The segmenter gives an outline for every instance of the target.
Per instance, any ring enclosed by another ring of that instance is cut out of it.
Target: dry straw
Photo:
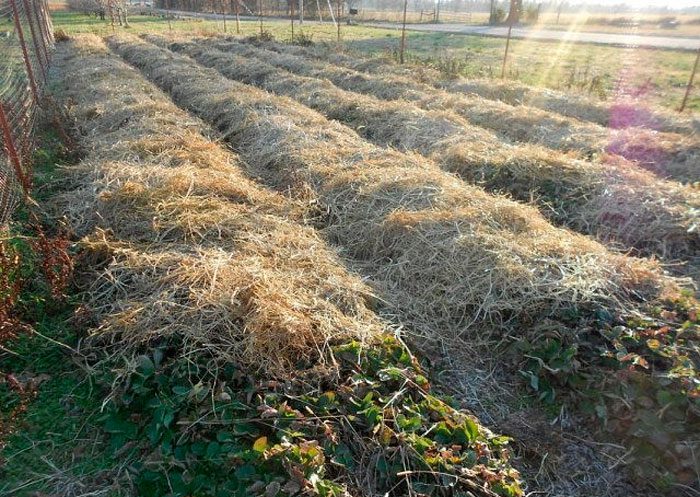
[[[170,44],[174,49],[185,52],[207,67],[213,67],[229,78],[258,86],[277,94],[288,96],[350,126],[375,143],[419,152],[437,161],[443,168],[458,173],[463,179],[481,184],[491,191],[504,191],[524,202],[535,200],[548,217],[558,223],[624,248],[634,248],[644,254],[662,257],[667,261],[689,263],[689,267],[677,266],[680,272],[694,273],[700,245],[700,193],[678,183],[659,180],[653,174],[610,156],[607,165],[575,160],[540,147],[530,146],[515,147],[500,143],[492,134],[471,125],[452,113],[421,110],[410,104],[387,102],[339,89],[326,80],[299,76],[262,61],[266,60],[297,72],[304,72],[304,60],[236,43],[225,44],[229,52],[208,49],[199,42]],[[154,41],[166,45],[164,38],[150,37]],[[379,89],[387,86],[381,80],[374,85]],[[316,71],[317,77],[323,77],[324,71]]]
[[[293,221],[303,213],[300,204],[256,185],[243,174],[239,158],[201,135],[208,127],[173,105],[166,96],[142,79],[138,72],[110,53],[100,38],[88,36],[60,45],[57,56],[58,87],[80,129],[87,156],[78,167],[69,170],[66,185],[72,189],[57,200],[59,207],[65,208],[71,225],[79,234],[91,234],[82,242],[87,256],[103,260],[103,267],[87,286],[86,293],[97,325],[89,341],[100,358],[112,352],[125,361],[157,344],[171,343],[181,345],[180,355],[203,355],[223,361],[230,361],[271,374],[288,375],[294,364],[328,359],[327,345],[352,338],[365,342],[388,330],[370,309],[372,292],[360,279],[352,275],[312,229]]]
[[[465,184],[422,158],[372,146],[350,130],[297,103],[233,81],[184,57],[129,36],[110,37],[110,46],[168,92],[181,105],[216,125],[261,179],[279,189],[314,200],[324,213],[325,234],[359,262],[381,288],[390,310],[416,330],[434,337],[454,335],[481,341],[492,333],[503,334],[517,325],[524,325],[568,310],[598,304],[626,307],[641,298],[653,298],[672,286],[653,263],[612,253],[592,240],[551,226],[536,210]]]
[[[421,65],[397,65],[394,60],[386,57],[364,58],[355,54],[349,55],[337,51],[337,46],[317,45],[313,47],[289,46],[284,49],[299,55],[329,61],[334,64],[370,74],[405,76],[454,93],[477,95],[490,100],[499,101],[515,106],[527,106],[607,127],[624,126],[643,126],[669,133],[692,134],[700,131],[700,122],[697,118],[681,115],[657,108],[649,109],[646,103],[628,102],[622,104],[603,102],[578,94],[531,86],[514,81],[487,79],[446,78],[443,72]],[[268,45],[273,49],[281,45]]]
[[[311,54],[331,62],[335,72],[339,66],[370,74],[372,81],[383,81],[390,87],[381,98],[417,99],[417,103],[432,108],[451,108],[476,125],[492,129],[508,139],[543,144],[551,148],[565,150],[577,150],[587,154],[594,154],[604,151],[625,157],[662,176],[685,182],[700,182],[700,172],[697,167],[700,157],[700,144],[696,135],[700,125],[695,121],[666,113],[649,111],[640,103],[603,104],[548,90],[538,89],[518,84],[493,81],[451,80],[446,82],[439,72],[419,67],[401,68],[384,59],[362,59],[320,50],[273,44],[267,44],[268,48],[285,53],[298,55]],[[352,91],[373,91],[376,83],[367,86],[362,77],[347,77],[338,72],[336,76],[357,87]],[[527,97],[509,99],[502,96],[501,88],[518,87]],[[591,114],[606,117],[598,119],[586,119],[582,109],[587,109]],[[330,73],[326,77],[338,83]],[[548,106],[542,100],[551,101]]]

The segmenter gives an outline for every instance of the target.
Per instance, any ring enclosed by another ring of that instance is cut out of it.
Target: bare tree
[[[519,22],[523,7],[523,0],[510,0],[510,9],[508,17],[508,23],[512,25]]]

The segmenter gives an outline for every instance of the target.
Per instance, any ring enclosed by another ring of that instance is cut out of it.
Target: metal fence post
[[[39,44],[39,38],[36,32],[34,24],[29,6],[29,0],[23,0],[24,10],[29,27],[36,55],[36,59],[40,69],[43,80],[46,81],[47,74],[45,65],[43,61]]]
[[[42,16],[39,15],[39,11],[37,9],[37,0],[24,0],[27,1],[31,1],[32,9],[39,28],[39,34],[41,39],[41,43],[43,50],[45,60],[46,68],[47,69],[50,62],[49,47],[49,36],[47,30],[47,24],[42,21]]]
[[[8,157],[23,188],[25,195],[28,195],[28,187],[22,167],[22,162],[19,154],[10,128],[9,122],[3,105],[0,101],[0,128],[2,132],[4,147],[6,150]]]
[[[23,55],[31,88],[37,103],[39,100],[39,94],[33,70],[32,69],[25,41],[23,30],[21,25],[19,11],[17,7],[16,0],[9,0],[13,11],[15,27],[17,31]]]

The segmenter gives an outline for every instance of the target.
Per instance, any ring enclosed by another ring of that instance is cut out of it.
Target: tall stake
[[[168,23],[169,31],[172,32],[171,18],[170,9],[170,0],[166,0],[166,14],[168,21]]]
[[[226,14],[225,3],[223,0],[220,0],[221,7],[223,19],[223,25],[224,33],[227,33]]]
[[[233,0],[235,1],[235,5],[236,25],[236,33],[240,35],[240,0]]]
[[[404,63],[405,42],[406,32],[406,28],[407,8],[408,0],[404,0],[403,17],[402,28],[400,48],[400,64]]]
[[[294,4],[296,0],[291,0],[289,4],[290,6],[290,11],[291,31],[291,35],[292,43],[294,40]]]
[[[679,110],[681,113],[685,110],[694,82],[695,76],[699,66],[700,62],[700,49],[698,49],[698,52],[694,66],[681,106]]]
[[[509,52],[509,47],[511,39],[511,35],[513,26],[513,22],[511,19],[509,26],[506,45],[503,62],[502,68],[501,79],[504,79],[505,77],[507,61],[508,56]]]
[[[336,17],[337,33],[337,41],[340,42],[341,40],[341,29],[340,25],[341,9],[341,1],[343,0],[337,0],[337,13]]]
[[[15,28],[20,43],[30,85],[33,94],[36,102],[38,103],[40,99],[39,93],[31,63],[29,57],[25,41],[23,30],[20,21],[20,15],[15,0],[9,0],[12,8]]]
[[[262,8],[262,0],[258,0],[259,17],[260,29],[260,36],[262,36],[264,31],[263,27]]]

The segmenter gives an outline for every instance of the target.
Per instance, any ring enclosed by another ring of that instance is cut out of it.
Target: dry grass
[[[81,243],[84,249],[106,264],[87,287],[89,304],[99,325],[92,333],[91,344],[129,358],[158,343],[183,343],[182,356],[197,355],[203,350],[222,361],[231,361],[272,374],[287,374],[295,364],[327,359],[326,346],[344,339],[357,339],[364,342],[387,331],[368,306],[372,298],[370,289],[345,269],[334,252],[310,229],[288,219],[300,216],[299,204],[261,188],[244,176],[239,158],[200,135],[208,128],[170,103],[167,97],[147,84],[135,70],[109,54],[102,40],[89,36],[61,46],[56,63],[60,70],[60,88],[82,133],[87,157],[77,169],[68,171],[73,189],[57,200],[59,207],[67,208],[70,223],[80,235],[96,232]]]
[[[475,124],[497,131],[512,140],[542,143],[551,148],[592,153],[604,150],[630,159],[661,176],[685,182],[700,182],[700,174],[696,166],[700,158],[700,143],[695,135],[700,128],[697,120],[666,112],[648,110],[642,101],[629,100],[608,104],[569,94],[526,86],[521,84],[491,80],[448,80],[439,72],[423,67],[402,67],[385,58],[363,59],[323,50],[271,44],[267,47],[291,54],[315,57],[349,69],[367,73],[401,90],[393,89],[392,94],[401,93],[418,98],[422,104],[454,109]],[[429,87],[437,87],[440,91],[439,97],[425,97],[423,93]],[[363,86],[360,79],[348,84]],[[456,102],[447,97],[446,93],[455,95]]]
[[[518,324],[523,324],[576,307],[584,308],[595,303],[624,307],[639,298],[653,298],[668,285],[653,263],[614,254],[592,240],[553,227],[534,210],[463,183],[424,159],[374,147],[349,130],[296,103],[226,79],[213,70],[202,68],[190,60],[134,38],[118,36],[110,38],[110,46],[173,96],[178,103],[215,124],[262,179],[281,190],[312,197],[326,213],[325,234],[360,262],[382,288],[389,307],[415,330],[431,336],[462,336],[483,341],[489,328],[500,334]]]
[[[660,256],[669,262],[690,262],[690,268],[678,267],[681,272],[693,272],[700,244],[700,233],[694,228],[700,225],[700,194],[689,187],[660,180],[652,174],[611,155],[605,165],[579,161],[535,146],[516,147],[501,143],[492,134],[471,125],[449,112],[424,111],[409,104],[388,103],[337,88],[324,79],[295,76],[285,70],[272,67],[264,59],[291,68],[304,64],[284,55],[280,56],[245,45],[230,43],[226,45],[229,51],[244,54],[249,58],[206,48],[202,42],[180,43],[171,46],[190,55],[205,66],[215,68],[229,78],[256,85],[277,94],[288,96],[350,126],[375,143],[418,152],[432,158],[445,169],[455,172],[468,181],[482,184],[491,191],[504,191],[524,202],[535,200],[547,216],[556,222],[625,249],[633,248],[644,254]],[[150,37],[156,43],[165,44],[165,38]]]

